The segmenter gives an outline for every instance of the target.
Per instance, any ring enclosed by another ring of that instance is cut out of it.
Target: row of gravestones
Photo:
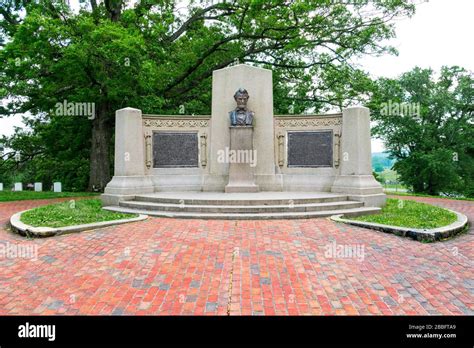
[[[53,185],[53,192],[62,192],[62,186],[61,182],[54,182]],[[39,182],[35,183],[34,184],[34,191],[37,192],[42,192],[43,190],[43,184]],[[19,182],[21,183],[14,183],[14,186],[13,191],[23,191],[23,183]],[[0,191],[3,191],[4,189],[3,183],[0,183]]]

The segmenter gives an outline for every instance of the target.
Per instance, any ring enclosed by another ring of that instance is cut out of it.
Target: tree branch
[[[216,9],[220,9],[227,10],[226,15],[229,15],[229,11],[233,14],[236,11],[230,11],[231,7],[227,7],[228,3],[221,3],[219,2],[215,4],[199,10],[181,25],[181,27],[177,29],[174,33],[164,39],[168,42],[173,42],[178,38],[195,22],[199,20],[204,19],[204,15],[209,12]],[[216,17],[213,18],[216,19]]]

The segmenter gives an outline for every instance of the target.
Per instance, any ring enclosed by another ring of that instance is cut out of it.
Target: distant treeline
[[[389,154],[384,152],[375,152],[377,153],[372,153],[372,170],[378,173],[383,171],[386,169],[391,169],[394,163],[395,163],[395,159],[391,159],[389,158]]]

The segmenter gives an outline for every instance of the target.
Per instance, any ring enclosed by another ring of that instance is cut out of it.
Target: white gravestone
[[[61,182],[55,182],[53,188],[54,192],[62,192],[62,187]]]
[[[3,183],[0,183],[0,191],[3,191]]]
[[[14,186],[14,191],[23,191],[23,187],[22,183],[15,183]]]
[[[42,190],[42,183],[38,182],[34,184],[34,191],[37,192],[41,192]]]

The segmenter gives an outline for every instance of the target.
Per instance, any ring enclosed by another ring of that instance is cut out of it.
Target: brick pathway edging
[[[127,223],[137,222],[139,221],[146,220],[149,216],[141,214],[137,217],[126,219],[113,220],[98,222],[54,228],[48,227],[36,227],[26,224],[21,221],[21,215],[29,210],[27,210],[14,214],[10,219],[10,226],[13,232],[15,232],[23,236],[34,237],[48,237],[61,235],[65,234],[74,233],[117,225]]]
[[[354,220],[343,218],[343,214],[331,216],[331,220],[352,225],[375,230],[404,237],[408,237],[421,242],[433,242],[452,237],[466,230],[468,226],[468,220],[465,215],[450,209],[445,209],[457,215],[457,220],[449,225],[437,228],[427,229],[411,228],[389,225],[363,221]]]

